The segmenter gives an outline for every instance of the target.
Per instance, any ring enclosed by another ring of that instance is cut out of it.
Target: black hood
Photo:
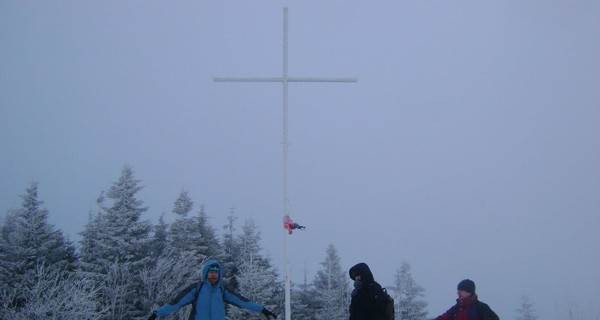
[[[373,274],[367,264],[362,262],[357,264],[350,268],[349,273],[351,279],[354,280],[356,275],[360,275],[361,277],[361,281],[367,283],[373,282],[374,280]]]

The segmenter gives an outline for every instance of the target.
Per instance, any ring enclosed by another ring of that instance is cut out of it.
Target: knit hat
[[[217,265],[212,265],[208,268],[208,272],[212,272],[219,273],[219,266]]]
[[[461,281],[460,281],[457,287],[457,290],[462,290],[468,292],[472,295],[475,295],[475,288],[476,290],[475,284],[472,280],[468,279],[466,279]]]

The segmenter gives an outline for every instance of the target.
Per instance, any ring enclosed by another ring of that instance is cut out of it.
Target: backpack
[[[387,292],[386,288],[382,288],[383,292],[385,301],[385,308],[384,312],[386,320],[394,320],[395,318],[395,304],[394,300]]]

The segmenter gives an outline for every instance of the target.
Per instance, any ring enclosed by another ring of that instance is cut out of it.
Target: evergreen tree
[[[164,213],[159,217],[159,221],[157,225],[153,226],[154,234],[153,233],[152,243],[150,251],[151,251],[151,256],[155,259],[163,254],[168,244],[167,240],[168,234],[169,224],[164,221]]]
[[[247,219],[244,223],[241,234],[237,236],[237,240],[236,242],[239,247],[238,265],[241,265],[242,262],[253,261],[260,266],[266,268],[270,267],[270,261],[268,258],[261,255],[262,248],[260,245],[261,234],[257,227],[252,219]]]
[[[307,280],[307,273],[305,269],[303,281],[301,284],[291,283],[291,311],[293,318],[297,319],[310,320],[316,320],[314,307],[316,304],[314,300],[314,290]]]
[[[176,220],[170,226],[167,238],[169,246],[174,249],[175,254],[186,252],[193,252],[195,249],[195,244],[192,237],[192,233],[195,228],[192,220],[187,214],[193,209],[193,203],[189,197],[187,191],[182,191],[177,199],[175,200],[172,212],[176,214],[177,216]]]
[[[341,267],[340,259],[334,246],[331,243],[326,250],[326,254],[325,261],[321,263],[323,268],[317,272],[313,283],[315,291],[314,296],[316,301],[315,312],[317,319],[330,319],[334,320],[341,319],[347,319],[349,316],[348,306],[350,301],[348,280],[346,278],[346,274]]]
[[[537,316],[535,314],[534,307],[533,303],[530,302],[528,297],[524,295],[525,296],[522,296],[519,309],[517,309],[517,316],[514,318],[517,320],[537,320]]]
[[[105,221],[103,212],[104,208],[104,192],[102,192],[96,201],[97,207],[100,209],[96,213],[90,212],[88,217],[88,221],[84,227],[84,230],[80,234],[81,236],[79,252],[80,257],[79,262],[79,272],[86,273],[88,277],[93,278],[97,275],[102,273],[103,266],[100,261],[103,251],[100,242],[100,235],[104,229]]]
[[[128,166],[124,166],[119,178],[106,193],[106,197],[112,201],[111,206],[104,206],[103,198],[99,199],[100,211],[97,215],[92,215],[82,234],[82,271],[88,272],[103,290],[99,293],[98,306],[111,306],[105,317],[109,319],[121,319],[141,316],[144,311],[141,306],[140,297],[145,290],[138,275],[150,262],[149,248],[151,226],[149,222],[141,219],[141,215],[147,210],[135,196],[142,188],[139,184],[139,180],[135,179],[133,170]]]
[[[198,218],[188,216],[193,208],[193,202],[189,197],[187,191],[183,190],[174,203],[173,211],[178,217],[171,225],[167,237],[167,244],[170,249],[169,253],[176,255],[185,255],[191,258],[197,269],[200,268],[202,261],[206,260],[207,247],[203,245],[204,241]]]
[[[43,267],[51,272],[58,271],[73,271],[76,261],[75,247],[63,235],[62,231],[56,229],[48,221],[48,210],[42,207],[44,201],[38,200],[38,184],[34,182],[26,189],[26,193],[22,197],[22,207],[8,214],[4,222],[0,227],[0,277],[0,289],[12,291],[16,303],[22,306],[25,302],[33,298],[26,294],[38,281],[36,273],[38,269]]]
[[[186,190],[182,190],[179,196],[174,203],[174,205],[173,212],[181,217],[185,217],[192,211],[193,207],[193,203]]]
[[[141,215],[148,209],[142,206],[142,201],[137,199],[136,195],[143,187],[139,185],[140,181],[134,178],[134,173],[131,167],[125,166],[118,181],[113,184],[106,194],[108,198],[112,200],[112,206],[107,208],[105,214],[106,224],[101,237],[102,244],[105,245],[104,256],[105,260],[111,262],[120,262],[125,263],[134,268],[142,266],[146,259],[146,250],[149,244],[149,237],[151,226],[149,222],[141,220]]]
[[[24,286],[21,279],[26,271],[26,267],[27,263],[23,260],[25,250],[22,246],[20,226],[14,213],[8,213],[0,227],[0,292],[9,291],[17,291]],[[20,293],[18,296],[23,299]]]
[[[401,266],[397,271],[395,277],[395,286],[391,288],[395,296],[396,306],[396,314],[399,319],[406,320],[423,320],[427,319],[426,302],[422,300],[424,289],[415,282],[410,271],[411,267],[409,263],[403,262]]]
[[[209,222],[209,218],[207,214],[203,205],[201,205],[198,214],[197,219],[198,229],[203,238],[200,241],[199,246],[205,248],[205,255],[207,258],[211,258],[219,260],[224,256],[223,250],[216,233],[216,231]]]
[[[228,223],[223,226],[224,231],[222,245],[223,243],[223,251],[220,263],[225,268],[222,280],[226,286],[235,291],[238,291],[238,284],[235,276],[237,273],[237,266],[240,249],[236,242],[235,233],[235,222],[237,218],[234,213],[234,208],[230,209],[230,214],[227,218]]]

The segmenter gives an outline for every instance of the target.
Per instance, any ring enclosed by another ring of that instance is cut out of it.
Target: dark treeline
[[[194,208],[194,203],[184,189],[174,202],[170,224],[165,222],[163,215],[155,225],[142,218],[147,209],[135,195],[142,189],[130,166],[125,166],[118,180],[98,198],[96,212],[91,212],[78,243],[71,242],[47,220],[49,213],[38,196],[38,183],[31,183],[22,197],[22,207],[7,213],[0,224],[0,319],[145,319],[156,307],[169,301],[184,287],[199,280],[200,266],[208,258],[218,259],[225,267],[224,284],[250,299],[260,302],[283,318],[284,284],[272,261],[262,252],[260,231],[251,219],[237,225],[235,215],[231,211],[220,237],[210,223],[204,207]],[[350,280],[333,244],[325,249],[324,259],[313,280],[292,284],[292,315],[294,319],[347,319],[351,288]],[[422,320],[427,318],[424,289],[413,280],[409,264],[405,262],[398,268],[392,285],[386,287],[395,300],[397,319]],[[230,319],[261,319],[262,315],[253,314],[236,308],[229,308],[227,314]],[[187,319],[189,311],[183,310],[167,319]]]

